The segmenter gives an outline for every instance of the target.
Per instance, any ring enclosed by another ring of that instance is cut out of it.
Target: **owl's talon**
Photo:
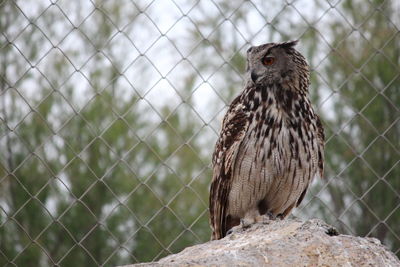
[[[269,224],[271,221],[271,217],[268,215],[263,215],[261,221],[259,221],[263,224]]]
[[[226,236],[233,234],[235,232],[239,232],[237,231],[243,230],[246,228],[244,227],[240,224],[240,225],[235,226],[230,229],[226,232]]]
[[[251,227],[252,223],[251,222],[247,220],[242,218],[241,220],[240,218],[240,224],[236,226],[233,227],[226,232],[226,235],[229,235],[233,233],[238,231],[242,231],[247,229]]]
[[[265,215],[266,216],[270,219],[268,220],[276,220],[277,216],[276,216],[272,213],[268,211]]]
[[[252,223],[247,220],[246,220],[242,218],[240,221],[240,226],[242,229],[246,229],[250,228],[250,227]]]
[[[226,233],[226,236],[231,235],[233,232],[233,228],[229,229]]]
[[[271,216],[271,214],[267,213],[263,215],[261,215],[256,217],[256,223],[267,224],[269,224],[273,219],[274,221],[274,217]]]

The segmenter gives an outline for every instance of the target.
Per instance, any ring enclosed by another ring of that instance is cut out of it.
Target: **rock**
[[[305,222],[294,220],[278,220],[265,224],[256,224],[245,230],[240,230],[222,239],[186,248],[182,252],[168,256],[154,263],[145,263],[130,265],[131,267],[148,266],[386,266],[400,266],[400,260],[375,238],[365,238],[339,234],[335,228],[316,218]]]

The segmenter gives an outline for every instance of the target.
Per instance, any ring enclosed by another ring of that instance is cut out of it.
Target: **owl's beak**
[[[253,83],[257,83],[256,82],[258,78],[258,74],[253,70],[252,72],[251,70],[251,75],[250,75],[253,82]]]

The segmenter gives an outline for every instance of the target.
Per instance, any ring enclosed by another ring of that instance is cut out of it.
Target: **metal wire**
[[[211,155],[223,114],[234,95],[239,92],[243,78],[245,49],[251,44],[299,38],[302,52],[310,59],[313,78],[311,95],[325,121],[327,152],[326,179],[315,183],[303,204],[294,214],[303,218],[321,217],[347,233],[378,237],[396,253],[400,254],[400,234],[396,221],[400,212],[400,185],[396,180],[399,174],[400,96],[390,90],[400,84],[398,57],[391,55],[399,39],[399,22],[387,10],[398,10],[398,5],[388,1],[364,1],[367,8],[358,14],[350,11],[348,1],[257,1],[178,0],[158,1],[53,1],[29,2],[7,0],[0,2],[0,99],[0,264],[19,266],[28,263],[63,266],[71,264],[104,266],[155,260],[190,245],[207,241],[209,237],[208,218],[208,186],[211,176]],[[387,63],[386,68],[398,73],[378,84],[376,76],[365,70],[375,65],[378,56]],[[344,47],[355,40],[370,50],[359,62],[349,56]],[[371,90],[360,103],[354,101],[351,91],[356,79]],[[385,39],[379,44],[367,29],[382,20],[388,28],[383,31]],[[328,71],[331,62],[341,62],[348,71],[339,78]],[[378,146],[386,149],[380,170],[370,159]],[[369,110],[378,102],[391,111],[382,114],[382,125]],[[365,181],[353,182],[355,166],[359,166]],[[356,136],[364,132],[371,133],[366,141]],[[392,203],[375,200],[383,195]],[[360,221],[366,216],[372,220],[367,225]],[[334,31],[341,26],[342,34]]]

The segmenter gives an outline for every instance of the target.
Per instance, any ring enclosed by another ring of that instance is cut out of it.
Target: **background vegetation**
[[[326,130],[326,172],[324,180],[316,182],[296,215],[303,218],[319,217],[336,226],[343,232],[356,235],[377,237],[400,256],[400,86],[399,7],[395,1],[323,1],[226,1],[74,1],[34,2],[5,0],[0,5],[0,265],[37,266],[82,266],[103,265],[110,266],[154,260],[190,245],[207,241],[210,235],[207,212],[211,154],[226,106],[241,88],[245,62],[244,55],[249,45],[300,38],[299,50],[306,55],[312,68],[311,96],[323,119]]]

